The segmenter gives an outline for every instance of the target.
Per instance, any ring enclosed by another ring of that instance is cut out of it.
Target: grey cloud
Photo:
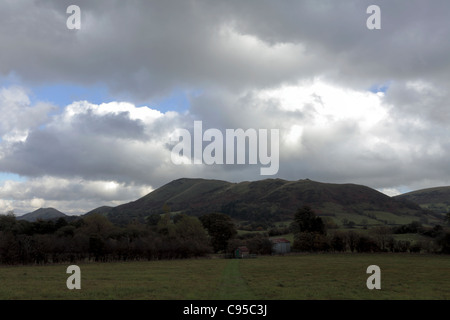
[[[131,120],[128,112],[122,112],[118,114],[95,115],[90,109],[88,112],[76,115],[73,120],[72,125],[74,127],[74,131],[87,136],[91,135],[96,136],[104,136],[112,139],[135,140],[146,140],[149,138],[145,133],[145,124],[140,120]]]
[[[382,12],[382,30],[370,31],[364,26],[368,16],[365,11],[371,1],[267,1],[222,1],[214,2],[197,0],[193,1],[90,1],[80,2],[84,19],[81,30],[73,32],[65,28],[66,8],[71,1],[55,1],[19,2],[16,6],[3,6],[1,43],[9,48],[0,54],[1,70],[5,75],[14,70],[28,81],[67,81],[86,85],[104,81],[117,96],[126,96],[139,101],[166,94],[176,87],[193,89],[215,87],[241,91],[247,89],[275,86],[280,83],[322,75],[340,82],[347,82],[355,86],[368,86],[384,81],[411,77],[438,78],[447,83],[449,42],[450,27],[447,21],[450,7],[446,1],[380,1]],[[237,34],[266,48],[266,53],[252,47],[246,48],[238,39],[236,43],[221,32],[224,26],[230,26]],[[281,45],[292,46],[291,57],[277,53]]]
[[[48,114],[56,109],[56,107],[50,104],[40,102],[35,105],[32,105],[24,89],[17,87],[12,87],[8,88],[4,88],[0,90],[0,138],[5,135],[12,133],[22,133],[46,123],[48,119]]]
[[[414,79],[409,83],[402,82],[400,83],[394,82],[390,87],[386,97],[386,102],[392,104],[392,114],[399,118],[414,119],[430,123],[433,125],[446,126],[450,120],[450,96],[448,90],[448,85],[434,82],[424,82]]]
[[[133,142],[119,141],[104,136],[80,135],[74,130],[63,135],[56,132],[35,131],[30,134],[25,142],[19,142],[10,147],[3,159],[0,160],[0,165],[5,171],[33,177],[48,175],[63,177],[80,176],[86,179],[111,179],[122,182],[138,181],[143,182],[151,171],[152,163],[157,163],[161,156],[146,150],[143,143],[141,148]]]

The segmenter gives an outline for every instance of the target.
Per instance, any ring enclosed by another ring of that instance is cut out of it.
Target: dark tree
[[[345,251],[346,249],[346,242],[345,235],[342,233],[335,232],[331,239],[331,247],[334,251],[341,252]]]
[[[356,250],[359,252],[378,252],[379,248],[376,242],[371,238],[365,235],[358,235],[358,238],[356,244]]]
[[[211,244],[215,252],[224,251],[227,249],[227,245],[229,240],[234,237],[237,233],[235,226],[231,218],[227,215],[220,213],[213,213],[204,215],[199,218],[204,228],[207,230],[211,240]]]
[[[146,217],[146,222],[148,226],[152,227],[156,227],[161,219],[161,215],[159,214],[153,213]]]
[[[68,222],[62,217],[60,218],[58,218],[55,223],[55,229],[57,230],[63,227],[68,225]]]
[[[442,233],[438,238],[436,242],[440,249],[440,251],[441,253],[450,254],[450,233]]]
[[[93,255],[95,259],[95,261],[100,261],[103,257],[105,253],[106,245],[104,239],[100,236],[96,234],[94,234],[89,237],[89,253]]]
[[[328,245],[325,238],[325,226],[321,218],[316,216],[316,215],[309,205],[302,208],[298,209],[294,217],[294,221],[291,226],[294,234],[294,241],[293,248],[302,251],[319,251],[328,250]]]
[[[0,231],[10,231],[14,232],[16,228],[17,222],[16,218],[13,212],[9,212],[5,215],[0,215]]]
[[[322,234],[325,234],[325,226],[321,218],[316,216],[313,210],[308,206],[304,206],[302,209],[298,209],[294,217],[293,227],[294,233],[305,232],[310,232]]]

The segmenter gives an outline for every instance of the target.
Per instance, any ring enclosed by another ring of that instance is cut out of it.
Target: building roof
[[[277,238],[275,239],[271,239],[271,242],[274,243],[290,243],[290,241],[284,238]]]

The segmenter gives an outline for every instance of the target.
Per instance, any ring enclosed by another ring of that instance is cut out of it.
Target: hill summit
[[[425,211],[418,205],[408,201],[395,199],[366,186],[354,184],[339,184],[318,182],[307,179],[292,181],[280,179],[268,179],[235,183],[219,180],[182,178],[173,181],[134,201],[111,208],[103,207],[99,210],[94,209],[90,212],[100,212],[108,217],[114,223],[125,224],[135,219],[142,221],[151,214],[161,214],[168,210],[174,213],[184,213],[190,215],[199,216],[206,213],[219,212],[227,214],[236,220],[257,221],[280,221],[292,219],[296,210],[305,205],[311,206],[319,216],[326,216],[342,218],[346,215],[359,216],[363,219],[395,224],[424,218],[434,220],[439,218]]]
[[[67,215],[53,208],[40,208],[34,211],[17,217],[17,219],[21,220],[25,220],[30,222],[34,222],[38,220],[38,219],[47,220],[51,220],[61,218],[65,218],[68,216]]]

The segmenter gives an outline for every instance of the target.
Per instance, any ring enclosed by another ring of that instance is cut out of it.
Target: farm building
[[[235,258],[248,258],[249,256],[249,249],[245,246],[239,246],[235,251]]]
[[[284,238],[277,238],[275,239],[271,239],[272,245],[272,252],[275,254],[283,254],[288,253],[292,250],[291,249],[290,241]]]

